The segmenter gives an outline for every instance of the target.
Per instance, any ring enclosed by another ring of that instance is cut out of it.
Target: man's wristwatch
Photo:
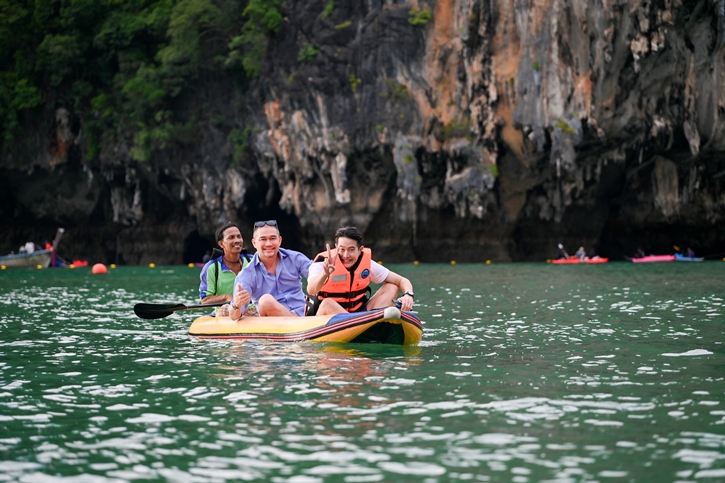
[[[235,310],[239,309],[239,307],[235,305],[234,300],[232,300],[229,305]]]
[[[404,292],[403,296],[404,295],[407,295],[411,297],[412,298],[414,298],[414,293],[409,291],[408,292]]]

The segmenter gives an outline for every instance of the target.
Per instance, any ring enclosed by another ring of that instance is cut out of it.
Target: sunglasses
[[[269,220],[265,221],[257,221],[253,224],[255,228],[260,228],[266,225],[274,227],[277,227],[277,221],[275,220]]]

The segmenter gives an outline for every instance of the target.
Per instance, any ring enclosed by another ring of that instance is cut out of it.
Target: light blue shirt
[[[247,290],[250,294],[252,301],[257,305],[261,295],[270,294],[282,305],[299,316],[303,316],[305,308],[305,295],[302,289],[301,277],[308,278],[311,261],[308,257],[299,252],[279,248],[279,255],[280,259],[276,268],[276,274],[270,274],[256,253],[249,264],[237,275],[234,285],[241,284],[243,289]]]

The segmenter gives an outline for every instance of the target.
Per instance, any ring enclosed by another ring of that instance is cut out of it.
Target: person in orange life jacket
[[[398,300],[401,304],[401,310],[412,311],[414,297],[413,286],[409,280],[373,261],[370,250],[362,245],[363,234],[356,227],[344,227],[336,231],[335,238],[335,249],[331,250],[328,243],[327,251],[319,254],[310,268],[307,289],[308,295],[320,302],[315,315],[326,315],[371,310],[391,306],[393,298],[397,297],[399,290],[404,293]],[[370,282],[384,284],[368,301],[367,294]]]

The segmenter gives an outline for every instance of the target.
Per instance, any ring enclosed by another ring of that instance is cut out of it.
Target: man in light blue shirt
[[[282,238],[275,220],[255,222],[252,243],[257,251],[249,264],[236,276],[234,297],[229,306],[229,316],[235,320],[241,317],[250,300],[255,303],[261,316],[303,316],[305,308],[305,295],[302,289],[301,277],[308,278],[311,260],[302,253],[280,248]]]

